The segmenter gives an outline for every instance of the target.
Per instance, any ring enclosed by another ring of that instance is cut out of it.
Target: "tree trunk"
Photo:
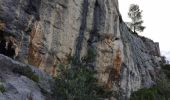
[[[136,27],[134,25],[134,33],[136,33]]]

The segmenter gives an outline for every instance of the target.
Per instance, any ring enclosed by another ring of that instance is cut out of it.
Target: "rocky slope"
[[[18,62],[14,61],[11,59],[0,54],[0,85],[4,87],[5,91],[1,93],[1,90],[0,93],[0,100],[48,100],[50,97],[51,92],[52,88],[51,87],[53,82],[51,77],[45,73],[32,66],[23,64]],[[39,79],[35,80],[35,78],[36,77]],[[33,75],[34,73],[34,77]],[[51,98],[50,100],[52,100]],[[43,91],[45,92],[42,92]]]
[[[1,41],[5,39],[9,40],[11,37],[17,46],[15,51],[16,56],[16,60],[26,64],[37,66],[39,69],[43,70],[51,75],[56,75],[56,66],[59,64],[67,64],[70,57],[74,58],[76,61],[76,63],[84,63],[98,71],[98,78],[100,84],[106,87],[106,89],[113,90],[114,92],[112,99],[115,98],[125,100],[130,96],[131,92],[143,87],[149,87],[154,85],[154,80],[156,76],[157,69],[159,69],[160,55],[159,48],[159,44],[152,41],[152,40],[132,34],[132,33],[127,27],[122,20],[118,7],[118,0],[0,0],[0,27]]]

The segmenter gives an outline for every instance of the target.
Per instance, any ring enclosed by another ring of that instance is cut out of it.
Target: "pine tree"
[[[132,32],[136,33],[136,31],[138,31],[142,32],[145,28],[145,26],[142,26],[143,21],[142,18],[142,14],[141,16],[142,12],[139,8],[139,6],[135,4],[131,4],[129,9],[128,16],[131,18],[132,22],[127,23],[130,29],[134,31]]]

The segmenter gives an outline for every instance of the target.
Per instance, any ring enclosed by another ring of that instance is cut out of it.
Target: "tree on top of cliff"
[[[131,18],[132,22],[128,22],[127,24],[132,31],[133,29],[133,31],[135,34],[137,30],[138,31],[142,32],[145,28],[145,26],[142,26],[143,21],[142,18],[142,14],[141,16],[142,12],[141,10],[140,10],[138,5],[136,4],[131,4],[129,9],[128,16]]]

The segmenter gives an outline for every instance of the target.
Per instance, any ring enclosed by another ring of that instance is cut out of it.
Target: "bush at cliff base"
[[[68,65],[59,65],[58,70],[59,73],[58,74],[56,78],[55,77],[56,82],[54,90],[54,94],[57,98],[59,100],[103,100],[103,98],[106,98],[112,94],[112,92],[108,91],[106,92],[102,87],[98,86],[97,81],[97,80],[94,76],[95,72],[92,70],[91,70],[84,66],[74,67],[72,67]]]
[[[137,91],[133,93],[132,94],[130,98],[130,100],[170,100],[170,65],[168,64],[164,64],[166,65],[162,65],[162,68],[161,73],[158,80],[157,81],[157,85],[153,87],[149,88],[144,88]]]

